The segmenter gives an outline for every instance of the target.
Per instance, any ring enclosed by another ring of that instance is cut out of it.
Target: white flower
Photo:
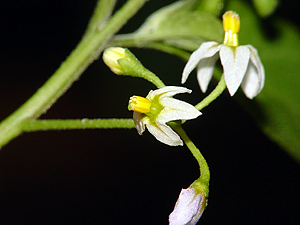
[[[207,199],[202,192],[199,191],[193,188],[188,188],[186,189],[182,189],[173,211],[169,216],[169,225],[193,225],[197,223],[201,216],[207,204]]]
[[[145,130],[145,125],[149,132],[158,140],[168,145],[175,146],[180,145],[184,145],[178,134],[171,129],[166,123],[171,121],[180,120],[184,120],[193,119],[197,117],[201,114],[194,106],[183,101],[175,99],[171,97],[179,93],[191,93],[191,90],[183,87],[167,86],[153,91],[151,90],[148,95],[144,98],[139,96],[135,96],[131,97],[129,102],[128,109],[134,111],[133,116],[134,122],[140,136]]]
[[[201,90],[205,92],[212,77],[215,63],[219,57],[222,65],[223,65],[225,81],[229,92],[232,97],[235,93],[240,85],[247,97],[251,99],[257,95],[262,89],[264,85],[265,75],[264,68],[259,57],[256,49],[251,45],[238,46],[238,39],[237,34],[239,30],[239,23],[240,23],[238,15],[232,12],[226,12],[223,16],[223,23],[225,34],[224,43],[222,44],[212,41],[202,43],[200,47],[194,52],[192,54],[183,71],[182,78],[182,83],[184,83],[193,69],[197,66],[197,77]]]

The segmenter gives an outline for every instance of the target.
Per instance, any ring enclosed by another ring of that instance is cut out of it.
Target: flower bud
[[[106,49],[103,54],[103,60],[104,62],[114,73],[119,74],[122,72],[122,68],[119,64],[118,61],[119,59],[123,59],[126,57],[125,50],[124,48],[118,47],[112,47]]]
[[[207,204],[207,199],[204,194],[199,190],[195,188],[188,188],[186,189],[182,189],[173,211],[169,216],[169,225],[194,225],[197,223],[201,216]]]

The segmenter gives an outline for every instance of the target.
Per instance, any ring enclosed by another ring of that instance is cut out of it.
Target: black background
[[[23,134],[1,149],[0,156],[0,224],[167,224],[169,214],[173,209],[181,188],[187,188],[199,175],[197,164],[186,147],[170,147],[158,142],[147,132],[140,137],[135,129],[123,130],[52,131]],[[261,133],[247,113],[226,92],[209,107],[203,110],[203,115],[197,119],[186,123],[184,127],[191,138],[202,152],[208,162],[211,172],[210,193],[209,204],[198,224],[297,224],[300,218],[299,214],[300,166],[281,149]],[[4,119],[30,97],[49,77],[77,44],[83,33],[96,1],[68,0],[37,1],[36,0],[1,2],[0,16],[0,120]],[[99,59],[92,65],[72,87],[42,118],[130,118],[133,114],[127,110],[128,97],[135,94],[145,96],[153,86],[144,80],[127,77],[119,77],[111,73]],[[185,63],[173,56],[151,50],[131,49],[145,66],[159,75],[167,85],[180,85],[180,75]],[[150,1],[120,32],[133,32],[149,13],[173,1]],[[275,14],[299,23],[295,1],[283,1]],[[185,85],[193,90],[192,95],[180,95],[177,97],[195,104],[203,97],[194,76]]]

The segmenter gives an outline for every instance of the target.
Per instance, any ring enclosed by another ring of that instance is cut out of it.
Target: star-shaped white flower
[[[134,122],[140,136],[145,130],[145,125],[149,132],[158,140],[168,145],[172,146],[183,145],[183,143],[179,136],[171,127],[167,125],[168,122],[178,120],[186,120],[193,119],[202,114],[192,105],[183,101],[172,98],[175,95],[181,93],[191,93],[191,90],[183,87],[167,86],[153,91],[151,90],[148,95],[144,98],[139,96],[134,96],[130,98],[128,109],[134,111],[133,116]]]
[[[203,193],[200,192],[194,188],[189,188],[185,189],[182,189],[173,211],[169,216],[169,225],[194,225],[197,223],[201,216],[206,206],[207,202],[206,198]]]
[[[232,12],[226,12],[223,17],[223,23],[225,34],[224,45],[213,41],[202,43],[200,47],[194,52],[192,54],[183,71],[182,78],[182,83],[184,83],[193,69],[197,66],[197,77],[201,90],[205,92],[212,77],[215,64],[219,57],[223,67],[225,81],[229,92],[232,97],[235,94],[240,85],[247,97],[251,99],[257,95],[262,89],[264,85],[265,75],[264,68],[259,57],[256,49],[251,45],[238,46],[238,41],[237,34],[239,30],[239,19],[238,15]]]

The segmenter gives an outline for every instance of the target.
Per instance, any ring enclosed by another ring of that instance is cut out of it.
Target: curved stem
[[[83,129],[97,129],[102,128],[100,129],[122,128],[135,128],[135,125],[133,119],[81,119],[59,120],[53,120],[47,119],[49,120],[30,120],[23,123],[23,131],[26,132],[38,131],[55,130],[60,130]]]
[[[50,78],[29,100],[10,116],[0,124],[0,148],[22,132],[22,123],[26,120],[37,118],[49,108],[71,85],[94,60],[97,59],[100,53],[104,48],[106,44],[117,31],[126,23],[128,19],[134,15],[137,11],[147,0],[129,0],[124,5],[111,19],[100,32],[95,31],[93,35],[89,35],[82,39],[81,41],[66,60],[61,65],[57,70]]]
[[[214,90],[206,97],[199,103],[195,106],[199,111],[206,107],[207,106],[218,97],[219,97],[222,92],[226,89],[226,85],[224,77],[224,75],[222,75],[218,84]]]
[[[200,172],[200,176],[196,181],[191,184],[191,187],[201,186],[202,190],[206,197],[208,197],[209,189],[210,173],[208,165],[205,159],[198,148],[197,148],[187,135],[186,133],[180,125],[175,125],[171,127],[181,136],[181,137],[197,161],[199,165]]]

